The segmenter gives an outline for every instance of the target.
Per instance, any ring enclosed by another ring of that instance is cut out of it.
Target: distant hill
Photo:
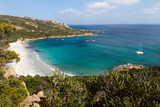
[[[42,20],[35,19],[28,17],[19,17],[3,15],[0,15],[0,23],[2,24],[4,23],[12,25],[16,27],[17,29],[17,31],[14,35],[12,39],[16,40],[20,38],[32,38],[45,37],[56,36],[60,36],[77,35],[84,34],[89,32],[90,31],[80,30],[73,29],[69,27],[64,23],[62,23],[52,20],[53,21],[47,20],[46,21]]]

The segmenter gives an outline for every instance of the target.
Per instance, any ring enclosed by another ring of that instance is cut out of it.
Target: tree
[[[6,66],[5,65],[7,61],[8,62],[13,59],[16,59],[18,62],[20,59],[16,53],[12,51],[6,51],[6,49],[9,45],[8,41],[9,43],[9,40],[10,36],[11,38],[11,33],[16,31],[16,28],[11,25],[4,24],[0,24],[0,67]]]
[[[0,46],[3,46],[3,42],[4,43],[8,42],[9,37],[10,39],[11,33],[16,31],[16,28],[11,25],[4,24],[0,24],[0,44],[1,42]]]

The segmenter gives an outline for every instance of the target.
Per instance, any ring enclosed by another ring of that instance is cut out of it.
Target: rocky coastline
[[[142,65],[136,65],[132,64],[128,64],[126,65],[122,65],[116,66],[111,70],[114,71],[128,71],[132,69],[138,69],[136,70],[140,69],[143,69],[145,67]]]
[[[50,38],[66,38],[70,37],[83,36],[94,36],[94,34],[92,33],[84,33],[86,34],[73,35],[61,36],[57,36],[43,37],[36,38],[28,39],[23,39],[25,40],[21,39],[21,41],[27,41],[38,40]]]

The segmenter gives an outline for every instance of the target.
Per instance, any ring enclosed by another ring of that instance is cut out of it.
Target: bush
[[[6,59],[10,59],[8,60],[13,59],[11,60],[16,59],[16,62],[19,62],[20,61],[20,57],[19,56],[16,52],[9,50],[7,52],[6,50],[7,57],[6,55]]]
[[[45,91],[45,89],[51,87],[52,82],[50,81],[53,81],[49,78],[52,78],[47,76],[45,77],[41,77],[38,75],[37,75],[33,77],[31,76],[23,77],[25,76],[20,76],[19,79],[25,82],[28,90],[30,93],[31,94],[37,93],[37,92],[41,91]]]
[[[53,100],[50,100],[50,104],[56,106],[64,107],[68,107],[77,106],[75,107],[81,106],[85,106],[87,95],[88,94],[87,91],[85,84],[82,83],[78,81],[73,81],[72,77],[71,76],[67,76],[63,75],[59,72],[55,72],[54,76],[53,77],[52,88],[53,86],[53,94],[54,92],[53,96],[51,96],[49,97]]]
[[[93,98],[93,105],[100,106],[118,106],[116,105],[123,106],[128,106],[137,107],[137,106],[141,107],[148,106],[148,107],[153,106],[160,106],[160,85],[159,85],[152,79],[147,79],[149,78],[153,78],[151,77],[146,78],[144,74],[142,77],[141,72],[142,72],[143,75],[143,71],[141,71],[139,71],[138,75],[134,73],[126,72],[106,73],[104,76],[104,83],[102,87],[104,88],[97,90],[97,94],[96,95],[94,100]],[[99,94],[101,92],[103,92],[103,95],[102,93],[100,97]]]
[[[11,79],[7,80],[6,79],[4,80],[0,80],[0,106],[3,107],[17,107],[17,105],[21,102],[27,97],[27,93],[23,85],[22,86],[22,82],[18,80]]]
[[[44,91],[47,98],[41,102],[41,106],[47,106],[70,107],[74,106],[79,107],[79,106],[84,107],[82,106],[89,107],[94,107],[113,106],[117,106],[138,107],[136,106],[141,107],[160,106],[160,81],[158,81],[160,78],[160,67],[155,67],[147,69],[139,70],[135,70],[116,72],[107,72],[103,75],[97,76],[67,76],[57,71],[56,71],[52,77],[44,76],[46,77],[34,76],[36,77],[26,76],[28,77],[21,76],[20,79],[25,81],[27,85],[27,87],[30,91],[32,94],[42,90],[43,91]]]

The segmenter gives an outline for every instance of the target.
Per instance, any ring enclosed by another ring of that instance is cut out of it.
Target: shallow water
[[[53,39],[49,39],[32,41],[28,42],[28,43],[37,53],[43,61],[50,65],[54,67],[58,66],[58,69],[64,72],[69,73],[73,75],[98,75],[105,72],[103,71],[105,70],[109,70],[114,66],[126,64],[130,63],[133,64],[141,64],[147,66],[159,65],[160,63],[160,25],[102,25],[82,26],[78,25],[80,26],[69,26],[76,29],[95,30],[101,31],[97,33],[92,38],[91,36],[85,37],[77,37]],[[140,42],[142,43],[142,48],[144,52],[144,55],[137,55],[133,53],[138,50]],[[89,42],[86,40],[90,40],[91,39],[95,40],[95,42]]]

